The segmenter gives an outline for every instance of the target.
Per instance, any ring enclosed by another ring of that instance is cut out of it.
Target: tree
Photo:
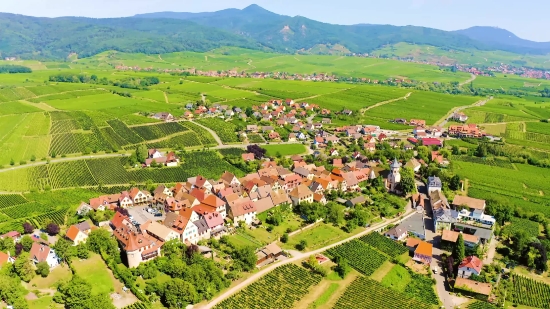
[[[243,270],[248,271],[249,271],[255,268],[257,259],[255,252],[255,248],[251,246],[246,246],[241,248],[235,249],[235,251],[233,255],[234,259],[238,260],[239,261],[241,265]]]
[[[87,242],[88,247],[92,252],[99,253],[104,252],[112,256],[118,255],[118,244],[116,240],[112,238],[107,230],[101,229],[97,229],[92,231],[91,231],[88,237]]]
[[[487,148],[486,144],[482,143],[480,143],[477,148],[475,154],[478,157],[486,157],[487,155]]]
[[[136,149],[136,157],[138,161],[138,162],[142,163],[146,163],[145,162],[148,157],[148,150],[146,146],[144,145],[139,145]]]
[[[296,246],[297,249],[301,251],[305,250],[307,247],[307,241],[304,239],[302,239]]]
[[[449,278],[453,278],[454,274],[454,260],[452,256],[448,256],[450,257],[447,257],[447,274]]]
[[[452,190],[459,190],[461,187],[461,181],[460,176],[456,175],[454,175],[451,179],[449,184],[449,188]]]
[[[287,243],[289,238],[289,237],[288,233],[284,233],[281,238],[282,239],[280,239],[282,243]]]
[[[351,267],[348,264],[347,260],[346,260],[342,258],[338,260],[340,261],[339,262],[338,264],[335,268],[335,270],[342,279],[344,279],[349,272],[351,271]]]
[[[43,261],[44,262],[38,262],[40,263],[36,264],[36,274],[41,276],[41,277],[45,278],[49,275],[50,271],[50,268],[47,262]]]
[[[406,194],[416,192],[416,185],[414,177],[414,173],[411,169],[407,168],[403,168],[401,172],[401,179],[400,183],[403,191]]]
[[[68,240],[64,238],[59,238],[57,242],[54,244],[53,248],[55,251],[57,256],[63,261],[68,261],[70,257],[71,257],[73,253],[72,248],[72,243]]]
[[[112,309],[116,308],[112,304],[108,296],[105,294],[92,295],[92,285],[83,279],[76,275],[75,274],[70,281],[59,286],[58,290],[61,300],[67,309],[90,309],[101,308]]]
[[[22,280],[26,282],[30,282],[34,276],[35,274],[30,257],[28,253],[22,253],[16,260],[14,264],[14,268],[16,273],[21,279]]]
[[[454,145],[453,147],[452,145],[452,154],[455,155],[460,155],[460,148],[458,146]]]
[[[0,298],[4,300],[8,304],[12,305],[16,309],[29,309],[28,305],[24,298],[27,292],[21,284],[20,279],[13,276],[4,275],[0,275]]]
[[[20,242],[23,247],[23,250],[27,252],[29,252],[32,247],[32,245],[35,243],[29,235],[26,235],[22,237]]]
[[[457,263],[461,263],[464,260],[465,256],[465,246],[463,237],[462,233],[460,233],[454,249],[453,256],[456,259]]]
[[[82,243],[77,246],[76,254],[79,259],[88,259],[90,255],[89,251],[86,244],[84,243]]]
[[[179,278],[175,278],[167,282],[164,289],[164,293],[162,298],[162,302],[169,308],[186,308],[189,304],[193,304],[199,302],[199,298],[198,294],[193,285]]]
[[[56,224],[52,222],[53,223],[48,224],[46,228],[47,233],[52,236],[59,234],[60,230],[59,226]]]
[[[34,229],[34,228],[29,222],[25,222],[24,224],[23,222],[23,226],[24,234],[29,234],[33,233]]]
[[[327,217],[326,215],[327,222],[332,223],[336,225],[338,225],[344,221],[344,207],[338,204],[331,202],[330,202],[326,205],[327,209]]]
[[[20,243],[16,243],[14,247],[15,251],[15,255],[18,256],[23,252],[23,245]]]

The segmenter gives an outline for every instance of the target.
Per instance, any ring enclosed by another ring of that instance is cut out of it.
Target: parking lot
[[[148,207],[150,206],[138,206],[136,207],[132,207],[128,209],[129,213],[138,224],[142,224],[149,220],[154,221],[159,221],[159,220],[163,221],[165,218],[165,213],[160,216],[155,216],[155,214],[147,212]]]

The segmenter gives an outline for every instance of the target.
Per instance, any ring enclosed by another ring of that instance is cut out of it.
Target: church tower
[[[390,167],[390,173],[388,177],[389,186],[390,192],[396,192],[396,188],[398,183],[401,181],[400,168],[401,167],[397,159],[394,159],[394,160]]]

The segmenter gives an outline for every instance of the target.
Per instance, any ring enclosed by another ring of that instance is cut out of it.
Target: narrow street
[[[447,283],[443,269],[442,260],[442,254],[445,253],[449,254],[450,253],[440,249],[441,239],[440,234],[435,231],[434,227],[432,207],[431,206],[426,186],[423,182],[417,181],[418,192],[425,195],[425,221],[424,219],[426,237],[426,241],[433,245],[433,258],[430,266],[433,277],[436,281],[436,291],[445,309],[452,309],[468,301],[468,299],[463,297],[458,297],[450,294],[450,288]],[[436,275],[433,271],[437,266],[438,272]]]

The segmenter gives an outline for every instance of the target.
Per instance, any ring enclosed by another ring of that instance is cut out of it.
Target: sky
[[[473,26],[494,26],[511,31],[520,37],[535,41],[550,41],[550,20],[546,15],[550,7],[550,1],[546,0],[369,0],[340,0],[336,1],[318,0],[0,0],[0,12],[5,12],[44,17],[77,16],[94,17],[98,18],[131,16],[137,14],[166,11],[187,12],[207,12],[230,8],[242,8],[255,3],[275,13],[293,16],[299,15],[323,22],[339,24],[356,24],[361,23],[423,26],[445,30],[454,30],[463,29]]]

